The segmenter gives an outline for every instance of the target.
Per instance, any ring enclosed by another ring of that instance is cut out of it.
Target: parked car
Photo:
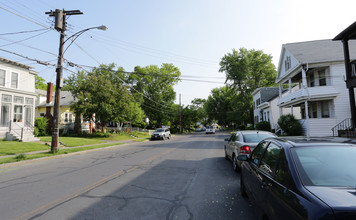
[[[203,128],[199,127],[194,130],[197,132],[201,132],[203,130],[201,129]]]
[[[241,163],[241,162],[237,160],[237,157],[242,154],[250,154],[252,150],[256,147],[258,143],[264,139],[272,137],[278,137],[273,133],[265,131],[251,130],[246,130],[242,131],[238,131],[231,134],[230,138],[224,140],[226,141],[224,148],[225,152],[225,158],[232,161],[234,171],[238,171],[240,169]]]
[[[320,142],[301,140],[287,140],[279,138],[271,138],[263,141],[254,149],[250,156],[246,155],[241,155],[237,158],[243,161],[241,169],[241,182],[240,187],[242,196],[248,196],[251,201],[257,205],[261,219],[287,219],[291,220],[298,219],[356,219],[356,171],[356,145],[341,143]]]
[[[206,134],[215,134],[215,130],[214,126],[207,126],[206,129]]]
[[[170,139],[171,135],[169,128],[159,128],[157,129],[153,132],[151,136],[151,140],[158,139],[164,140],[165,139]]]

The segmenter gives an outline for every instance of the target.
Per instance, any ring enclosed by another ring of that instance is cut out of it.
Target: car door
[[[274,173],[271,175],[273,178],[265,178],[266,185],[264,188],[264,195],[265,199],[264,204],[265,211],[270,218],[271,219],[287,219],[291,220],[308,219],[308,212],[302,204],[309,204],[308,207],[312,207],[312,205],[305,197],[301,196],[297,188],[291,173],[284,148],[281,148],[277,164],[276,164]],[[273,144],[269,145],[273,147]],[[266,155],[268,151],[264,154]]]
[[[236,139],[236,133],[233,133],[230,137],[226,145],[226,148],[227,154],[232,160],[232,156],[234,143]]]
[[[247,168],[247,173],[243,173],[243,176],[245,184],[246,191],[248,191],[248,194],[251,195],[250,199],[257,203],[255,204],[260,204],[262,199],[261,195],[261,182],[259,174],[259,167],[261,160],[262,156],[270,142],[264,141],[260,143],[259,143],[256,148],[252,151],[251,156],[248,162],[250,166],[246,166]]]

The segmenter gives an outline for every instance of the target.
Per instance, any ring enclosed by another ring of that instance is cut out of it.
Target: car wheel
[[[242,174],[241,173],[240,180],[240,190],[242,197],[247,198],[248,197],[246,191],[245,184],[244,183]]]
[[[238,169],[237,158],[235,154],[234,154],[232,158],[233,158],[233,170],[236,172],[238,172],[239,168]]]
[[[163,134],[162,139],[163,140],[165,140],[165,136]]]
[[[170,135],[166,138],[170,139],[172,137]]]

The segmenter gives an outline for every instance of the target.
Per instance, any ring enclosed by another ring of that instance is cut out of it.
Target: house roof
[[[311,63],[316,63],[336,61],[344,61],[343,45],[340,42],[329,39],[327,40],[323,40],[309,41],[296,43],[292,43],[284,44],[283,47],[289,51],[299,62],[300,64]],[[350,59],[356,59],[356,41],[349,41],[350,53]]]
[[[345,40],[356,39],[356,22],[355,22],[352,24],[336,36],[333,40]]]
[[[61,91],[60,100],[60,106],[70,106],[75,101],[73,96],[72,95],[69,91]],[[36,107],[41,107],[52,106],[54,105],[54,101],[53,101],[48,105],[47,106],[46,101],[45,101],[41,103]],[[52,98],[53,96],[52,100],[54,100],[55,96],[55,94],[53,91]]]
[[[21,67],[26,69],[30,69],[29,70],[33,68],[31,67],[26,65],[13,61],[0,57],[0,61],[6,63],[7,63]]]

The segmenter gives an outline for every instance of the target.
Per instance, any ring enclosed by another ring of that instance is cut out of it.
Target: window
[[[41,117],[45,117],[45,113],[40,113],[39,116]]]
[[[23,97],[15,96],[14,97],[14,103],[20,104],[24,104],[24,98]]]
[[[73,114],[71,113],[66,112],[65,114],[64,112],[64,122],[68,122],[67,123],[69,122],[73,122]]]
[[[317,103],[315,102],[310,102],[309,111],[309,118],[318,118],[317,113]]]
[[[293,190],[297,189],[296,188],[294,184],[294,181],[291,175],[288,164],[287,158],[286,158],[284,149],[282,149],[280,153],[280,156],[278,164],[276,169],[275,176],[275,180],[284,186],[284,187],[289,188]]]
[[[32,98],[26,98],[25,100],[25,104],[29,105],[33,105],[34,101],[34,99]]]
[[[262,155],[267,146],[268,146],[269,142],[261,142],[261,143],[257,145],[257,146],[253,151],[251,155],[251,159],[252,163],[255,163],[253,164],[258,165],[260,161]]]
[[[12,97],[11,95],[7,95],[3,94],[2,97],[1,101],[3,102],[7,102],[11,103]]]
[[[314,73],[310,73],[309,78],[309,87],[314,87],[315,86]]]
[[[18,73],[16,73],[12,72],[11,77],[11,88],[18,88]]]
[[[5,70],[1,70],[0,68],[0,86],[5,86],[5,82],[6,72]]]
[[[14,108],[14,117],[13,121],[16,122],[22,122],[23,108],[23,106],[19,105],[15,105]]]
[[[318,71],[319,79],[319,86],[326,86],[326,79],[325,70],[320,70],[322,71]]]
[[[287,56],[285,60],[285,71],[286,71],[291,68],[291,60],[290,56]]]
[[[260,168],[264,171],[270,175],[272,175],[272,174],[276,167],[281,149],[280,147],[273,143],[271,143],[268,147],[261,161]]]
[[[321,104],[321,112],[322,118],[329,118],[330,116],[329,105],[329,101],[322,101]]]

